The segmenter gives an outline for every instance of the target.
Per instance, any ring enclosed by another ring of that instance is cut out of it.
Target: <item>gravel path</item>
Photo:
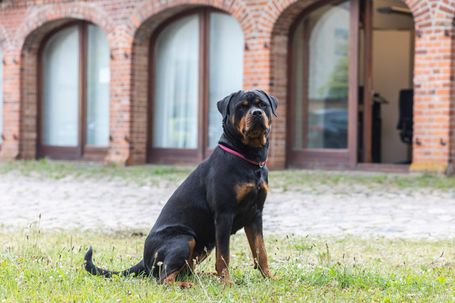
[[[394,238],[455,238],[455,191],[408,190],[388,189],[372,191],[366,187],[349,188],[344,191],[328,188],[316,190],[304,188],[300,191],[286,192],[276,190],[272,188],[265,206],[264,225],[266,233],[281,234],[293,233],[301,235],[335,235],[352,234],[364,236],[382,236]],[[0,229],[7,230],[27,227],[37,223],[41,229],[84,229],[101,231],[140,230],[148,231],[154,222],[166,200],[176,188],[176,184],[163,183],[155,186],[140,186],[136,184],[128,184],[121,180],[114,181],[91,179],[82,180],[71,177],[59,180],[54,180],[10,174],[0,175]]]

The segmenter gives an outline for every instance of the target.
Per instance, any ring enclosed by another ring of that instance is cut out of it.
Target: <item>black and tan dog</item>
[[[271,127],[271,115],[276,113],[277,99],[260,90],[237,91],[216,104],[223,117],[223,132],[218,145],[208,159],[201,163],[176,190],[162,210],[156,222],[145,241],[143,259],[139,263],[128,269],[121,272],[114,272],[96,267],[92,261],[92,248],[85,254],[85,268],[89,273],[109,277],[114,274],[126,275],[139,274],[153,275],[161,282],[168,284],[178,283],[182,287],[192,286],[187,282],[175,282],[177,275],[183,270],[193,268],[194,263],[198,263],[205,259],[212,249],[216,247],[216,272],[225,284],[232,284],[228,269],[230,257],[230,235],[244,227],[251,248],[255,267],[259,268],[264,277],[271,277],[263,238],[262,213],[268,189],[268,171],[265,165],[269,143],[268,137]]]

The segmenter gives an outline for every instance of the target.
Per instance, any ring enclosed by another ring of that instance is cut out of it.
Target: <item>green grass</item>
[[[455,177],[433,174],[407,174],[363,173],[353,172],[306,170],[277,170],[270,172],[269,180],[272,188],[287,191],[301,191],[310,190],[322,192],[329,188],[336,191],[347,191],[352,192],[356,186],[363,186],[372,189],[384,190],[385,188],[410,189],[453,190],[455,186]],[[188,175],[193,168],[189,166],[185,167],[150,165],[132,166],[126,167],[111,165],[89,164],[81,162],[70,162],[50,161],[45,159],[37,161],[16,161],[0,163],[0,174],[16,173],[25,176],[35,176],[53,179],[72,178],[102,178],[107,180],[118,179],[142,185],[147,184],[157,184],[161,182],[180,182]]]
[[[188,175],[192,168],[188,167],[164,166],[155,165],[131,166],[127,167],[112,165],[103,165],[98,163],[76,162],[54,161],[45,159],[36,161],[13,161],[0,163],[0,174],[18,174],[22,176],[39,177],[43,177],[56,180],[70,177],[75,179],[90,178],[102,178],[108,180],[119,179],[140,184],[155,183],[163,181],[176,182],[180,181]]]
[[[201,275],[201,271],[212,272],[214,267],[213,255],[196,269],[196,275],[185,278],[195,284],[192,289],[182,290],[177,287],[169,287],[157,284],[152,278],[116,277],[109,279],[92,276],[82,269],[83,255],[88,245],[93,245],[95,250],[94,257],[96,263],[110,269],[125,269],[140,259],[143,246],[143,236],[135,236],[129,233],[107,235],[81,232],[43,233],[35,229],[18,232],[0,233],[0,302],[136,302],[140,301],[155,302],[354,302],[450,302],[455,300],[455,240],[426,241],[418,240],[400,240],[345,238],[341,239],[331,238],[266,237],[272,271],[276,274],[277,280],[264,280],[257,271],[253,269],[249,250],[244,235],[234,235],[231,244],[232,250],[231,273],[236,286],[225,289],[215,277]]]
[[[298,190],[304,188],[319,188],[319,191],[323,190],[328,187],[333,188],[335,185],[335,190],[340,190],[350,192],[357,186],[365,186],[373,189],[384,190],[385,188],[408,189],[454,190],[455,186],[455,177],[428,173],[399,174],[383,173],[368,173],[333,171],[301,170],[284,170],[282,171],[272,171],[270,175],[270,183],[275,187],[280,187],[286,190]]]

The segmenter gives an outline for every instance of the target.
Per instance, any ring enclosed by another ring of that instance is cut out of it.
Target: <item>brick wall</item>
[[[452,74],[453,32],[453,22],[455,5],[455,1],[407,1],[414,15],[416,27],[414,84],[415,89],[413,163],[411,168],[415,170],[430,170],[443,171],[447,169],[451,170],[453,149],[453,139],[451,134],[453,114],[454,97],[452,92],[454,81]]]
[[[0,44],[4,51],[4,140],[0,153],[2,159],[31,158],[36,157],[37,127],[37,53],[43,37],[63,22],[73,19],[87,20],[101,27],[107,35],[111,52],[111,72],[110,147],[106,161],[120,163],[142,163],[146,162],[148,78],[148,49],[150,37],[161,22],[178,13],[197,6],[211,6],[225,11],[238,20],[244,32],[245,42],[244,69],[244,89],[259,87],[269,91],[279,98],[278,118],[274,123],[272,134],[270,162],[273,167],[284,167],[286,162],[287,94],[287,48],[290,27],[302,11],[317,0],[151,0],[147,1],[103,0],[81,1],[45,0],[4,0],[0,5]],[[455,31],[453,25],[455,10],[455,0],[405,0],[413,13],[416,28],[415,77],[415,125],[412,168],[416,170],[432,170],[443,171],[451,167],[452,159],[455,155],[455,136],[454,132],[455,114],[452,70],[455,64],[454,51]]]

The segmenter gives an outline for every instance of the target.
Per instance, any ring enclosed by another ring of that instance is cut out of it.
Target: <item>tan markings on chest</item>
[[[256,189],[260,190],[260,189],[265,191],[266,193],[268,190],[268,186],[266,182],[261,182],[257,187],[256,183],[251,182],[247,183],[238,184],[235,186],[235,190],[237,203],[240,203],[251,191]]]
[[[268,192],[269,188],[268,189],[268,184],[266,182],[262,182],[260,185],[261,189],[265,191],[266,192]]]
[[[249,183],[244,183],[235,185],[235,190],[237,203],[240,203],[251,191],[255,189],[256,185],[255,183],[251,182]]]

